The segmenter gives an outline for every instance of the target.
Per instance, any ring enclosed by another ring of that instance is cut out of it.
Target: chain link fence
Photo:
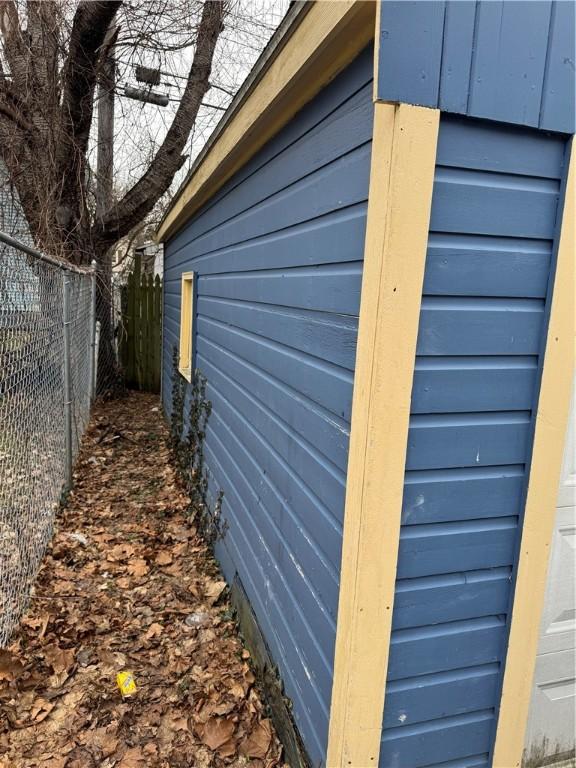
[[[41,561],[52,534],[54,519],[64,490],[71,486],[72,465],[89,418],[90,404],[94,393],[96,348],[95,297],[95,278],[93,270],[77,268],[46,256],[0,232],[0,647],[5,645],[26,608]]]

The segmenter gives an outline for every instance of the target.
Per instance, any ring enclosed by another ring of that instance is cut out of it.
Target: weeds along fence
[[[42,254],[0,231],[0,647],[5,645],[27,606],[31,590],[52,532],[55,515],[63,493],[71,484],[73,462],[89,418],[90,406],[95,390],[96,371],[95,270],[78,268]]]

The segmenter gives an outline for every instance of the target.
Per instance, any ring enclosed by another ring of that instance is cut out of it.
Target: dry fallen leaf
[[[101,751],[103,759],[113,755],[119,745],[119,740],[116,735],[116,727],[112,724],[111,726],[98,728],[84,733],[77,737],[81,744],[95,747]]]
[[[99,745],[102,751],[102,756],[105,758],[113,755],[117,748],[119,743],[118,739],[108,734],[100,740]]]
[[[204,744],[214,750],[216,750],[231,738],[235,730],[235,726],[232,720],[225,718],[211,717],[205,724],[202,730],[201,737]]]
[[[110,549],[107,554],[107,560],[111,562],[128,560],[135,552],[134,546],[126,543],[119,543]]]
[[[236,740],[232,738],[228,740],[217,749],[218,755],[222,757],[230,757],[236,754],[237,748],[237,744]]]
[[[0,680],[14,681],[22,672],[24,668],[21,662],[16,658],[14,654],[7,650],[0,649]]]
[[[210,605],[215,604],[220,597],[223,591],[227,586],[225,581],[208,581],[205,588],[205,594],[208,601]]]
[[[144,559],[136,559],[129,562],[128,567],[128,572],[132,575],[137,577],[141,577],[145,575],[149,572],[149,567]]]
[[[154,637],[160,636],[164,628],[158,623],[152,623],[144,635],[145,639],[150,639]]]
[[[143,753],[148,756],[152,757],[156,757],[158,753],[158,747],[155,743],[149,742],[143,748]]]
[[[122,759],[118,765],[118,768],[139,768],[145,764],[146,758],[140,747],[132,747],[126,751]]]
[[[271,745],[272,737],[272,730],[270,720],[261,720],[252,731],[247,739],[242,742],[240,746],[240,753],[246,757],[255,758],[265,758]]]
[[[42,763],[42,768],[65,768],[68,758],[64,756],[65,757],[57,757],[49,756],[46,761]],[[0,762],[0,768],[1,768],[2,764]]]
[[[249,686],[253,685],[255,681],[255,677],[253,673],[247,664],[243,664],[243,676],[245,681]]]
[[[155,559],[155,563],[161,566],[166,565],[170,565],[173,561],[172,555],[166,551],[162,551],[157,555]]]
[[[27,626],[33,629],[40,629],[38,636],[41,638],[44,634],[46,630],[48,623],[50,619],[50,614],[46,613],[43,613],[37,616],[31,615],[27,615],[23,617],[21,621],[22,625]]]
[[[244,687],[237,683],[235,683],[230,687],[230,692],[234,697],[239,699],[244,698],[245,694]]]
[[[30,714],[31,719],[38,723],[42,722],[50,713],[54,708],[55,704],[46,700],[46,699],[39,697],[34,702]]]
[[[66,673],[74,665],[75,649],[63,649],[56,645],[49,647],[45,650],[45,655],[46,659],[56,674]]]

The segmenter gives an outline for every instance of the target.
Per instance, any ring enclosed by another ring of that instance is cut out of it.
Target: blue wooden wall
[[[575,0],[385,0],[381,5],[378,75],[378,99],[439,108],[444,111],[574,134],[576,116],[575,95],[576,89]]]
[[[384,768],[488,767],[494,737],[520,528],[546,325],[546,313],[562,178],[566,164],[566,138],[535,131],[445,115],[441,118],[428,247],[413,386],[399,554],[380,766]]]
[[[373,114],[372,87],[373,48],[366,51],[256,155],[166,247],[165,282],[163,397],[167,411],[171,405],[171,351],[179,335],[180,276],[183,271],[196,271],[195,364],[207,378],[212,410],[205,446],[211,497],[224,490],[223,516],[229,527],[217,552],[229,581],[238,572],[293,703],[293,714],[309,754],[316,765],[324,761],[331,690],[348,443],[368,189]]]

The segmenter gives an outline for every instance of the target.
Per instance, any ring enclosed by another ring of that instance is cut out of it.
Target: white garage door
[[[531,706],[526,738],[525,767],[530,768],[548,763],[554,754],[563,765],[574,765],[576,701],[576,610],[575,606],[576,500],[576,446],[574,396],[568,430],[556,514],[556,522],[549,566],[547,592],[544,605]]]

